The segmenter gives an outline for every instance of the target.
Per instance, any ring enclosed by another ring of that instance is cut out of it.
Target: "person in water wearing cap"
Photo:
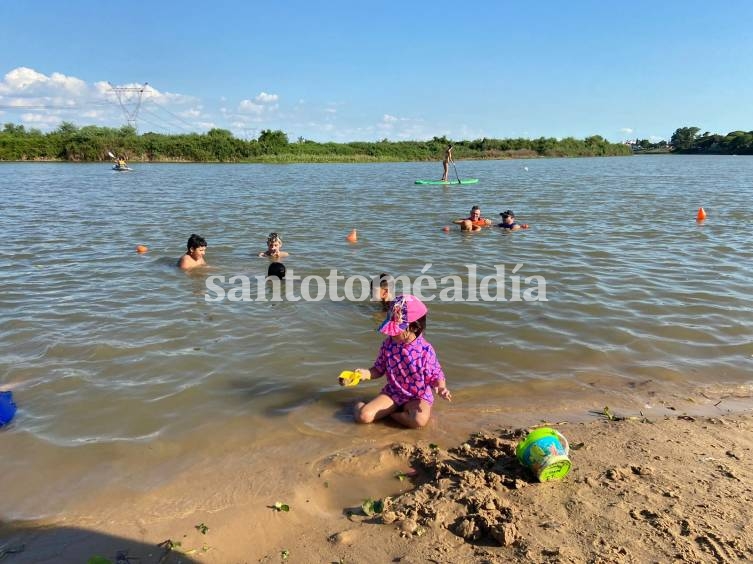
[[[432,345],[422,337],[426,327],[427,307],[413,295],[400,295],[391,303],[389,312],[379,331],[388,336],[383,342],[373,366],[369,369],[359,368],[355,370],[363,381],[384,376],[387,380],[379,395],[367,403],[361,401],[354,406],[354,418],[357,423],[370,423],[388,416],[405,427],[414,428],[424,427],[429,421],[434,400],[433,391],[446,400],[451,401],[451,394],[446,385],[445,377]],[[347,384],[341,380],[341,386]]]
[[[497,226],[503,229],[512,231],[522,229],[526,229],[529,227],[528,224],[520,224],[516,223],[515,218],[514,212],[509,209],[499,214],[502,218],[502,223],[497,224]]]
[[[272,232],[268,237],[267,242],[267,250],[259,253],[258,257],[281,258],[289,256],[289,253],[281,251],[282,241],[281,237],[276,232]]]
[[[187,270],[201,266],[205,266],[206,262],[204,258],[207,246],[206,240],[201,236],[196,234],[192,234],[187,241],[187,249],[185,254],[180,259],[178,263],[178,267],[184,270]]]
[[[443,161],[443,175],[441,181],[448,182],[449,168],[449,163],[453,162],[452,153],[453,146],[449,145],[446,150]]]
[[[479,207],[474,205],[471,209],[469,217],[454,220],[453,223],[460,225],[461,231],[477,231],[482,229],[484,227],[492,226],[492,220],[481,217],[481,211]]]

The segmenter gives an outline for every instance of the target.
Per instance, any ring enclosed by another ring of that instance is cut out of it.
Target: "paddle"
[[[116,160],[116,158],[114,154],[112,152],[108,151],[107,152],[107,153],[111,158]]]
[[[461,181],[458,174],[456,166],[454,162],[454,160],[452,163],[453,165],[458,183],[459,184],[461,184]]]

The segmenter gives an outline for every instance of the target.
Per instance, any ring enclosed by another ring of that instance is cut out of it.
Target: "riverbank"
[[[100,555],[115,563],[138,557],[140,562],[509,562],[650,562],[654,561],[731,562],[753,559],[753,534],[746,527],[753,490],[753,476],[748,472],[753,446],[753,400],[739,397],[733,412],[725,409],[726,402],[708,404],[698,411],[716,410],[716,415],[671,414],[647,417],[606,412],[584,421],[577,418],[552,424],[570,440],[573,470],[562,482],[537,483],[516,461],[513,449],[525,430],[511,427],[480,429],[458,444],[433,444],[424,432],[400,432],[400,442],[364,438],[347,448],[327,451],[314,460],[271,461],[262,488],[232,456],[233,468],[214,469],[210,477],[197,468],[182,474],[178,480],[133,499],[113,498],[107,507],[100,501],[77,515],[65,516],[55,522],[5,525],[1,539],[10,563],[79,561]],[[206,497],[210,500],[222,499],[222,508],[190,509],[188,499]],[[385,503],[383,512],[369,515],[372,506],[361,504],[366,497]]]
[[[128,155],[128,165],[137,164],[360,164],[383,163],[438,163],[437,158],[433,156],[417,157],[405,157],[397,155],[343,154],[293,154],[282,153],[278,154],[265,154],[249,158],[192,160],[185,158],[149,158],[137,155]],[[533,150],[522,149],[505,151],[491,150],[482,155],[469,155],[458,158],[456,162],[561,158],[584,158],[614,156],[632,156],[632,154],[611,155],[589,154],[569,154],[557,152],[550,154],[540,154]],[[112,164],[112,161],[104,157],[91,160],[38,157],[25,159],[7,160],[0,159],[0,163],[29,163]]]
[[[449,144],[454,146],[454,159],[495,159],[529,153],[540,156],[621,156],[630,154],[632,149],[621,143],[611,143],[598,134],[582,139],[569,138],[559,139],[549,137],[502,139],[450,140],[445,137],[435,137],[431,140],[391,141],[386,138],[379,141],[317,142],[301,138],[292,143],[284,131],[263,130],[257,139],[238,139],[228,130],[214,129],[202,134],[166,135],[154,133],[137,134],[135,130],[100,128],[79,128],[71,124],[63,124],[59,130],[44,134],[38,131],[27,131],[22,127],[7,127],[0,132],[0,160],[30,160],[56,158],[77,162],[99,162],[115,155],[124,157],[130,161],[156,162],[160,161],[217,162],[281,162],[300,163],[323,162],[337,163],[358,162],[404,162],[439,161]]]

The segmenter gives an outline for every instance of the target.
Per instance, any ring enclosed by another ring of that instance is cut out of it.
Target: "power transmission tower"
[[[117,98],[121,108],[125,115],[128,125],[132,126],[137,132],[137,120],[138,114],[141,104],[143,93],[148,89],[148,84],[146,81],[142,87],[116,87],[108,82],[111,90]]]

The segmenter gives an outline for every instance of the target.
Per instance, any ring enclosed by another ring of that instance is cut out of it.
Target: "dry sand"
[[[275,510],[269,492],[237,490],[231,504],[218,511],[190,511],[182,515],[165,490],[156,494],[164,504],[164,514],[154,510],[134,517],[131,510],[79,517],[72,522],[7,524],[1,529],[0,559],[9,564],[32,562],[86,562],[97,553],[113,563],[186,562],[230,563],[253,562],[377,563],[546,562],[753,562],[753,532],[746,528],[753,499],[753,416],[749,405],[740,411],[712,416],[670,415],[648,419],[638,416],[615,420],[602,416],[586,421],[554,424],[570,440],[573,470],[562,482],[537,483],[514,459],[514,448],[525,429],[486,429],[455,445],[431,445],[419,431],[405,431],[402,444],[368,441],[359,447],[335,451],[318,461],[290,469],[272,489],[290,511]],[[359,502],[368,496],[384,501],[384,512],[366,516]],[[174,495],[186,495],[179,487]]]

